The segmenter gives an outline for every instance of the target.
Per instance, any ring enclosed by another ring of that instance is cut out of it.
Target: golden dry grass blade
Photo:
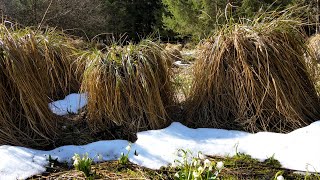
[[[186,115],[189,124],[198,127],[209,127],[246,130],[251,132],[264,131],[287,132],[307,125],[320,118],[319,100],[315,88],[313,79],[310,75],[305,60],[305,56],[309,54],[308,49],[305,44],[305,36],[299,28],[299,21],[294,19],[288,19],[287,14],[283,14],[272,14],[273,16],[266,18],[261,18],[248,24],[230,24],[221,29],[218,33],[204,43],[202,47],[202,52],[194,68],[195,76],[193,85],[190,96],[187,102]]]

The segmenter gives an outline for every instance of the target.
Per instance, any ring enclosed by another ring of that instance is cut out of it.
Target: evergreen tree
[[[236,20],[240,18],[244,18],[249,19],[255,16],[259,11],[263,12],[277,9],[280,10],[285,8],[292,0],[275,1],[271,0],[227,0],[162,0],[162,1],[166,8],[167,14],[164,15],[163,20],[165,27],[178,33],[182,36],[187,36],[191,35],[192,37],[197,39],[201,39],[205,37],[215,30],[218,26],[225,23],[227,19],[232,18]],[[228,3],[232,6],[227,6]]]
[[[157,21],[161,20],[158,16],[162,14],[158,12],[161,9],[162,5],[160,0],[148,1],[150,0],[141,0],[137,1],[133,0],[105,0],[104,5],[104,15],[108,22],[107,31],[119,34],[127,33],[130,38],[137,41],[153,32],[155,26],[160,23]]]
[[[174,31],[178,33],[182,36],[187,36],[192,35],[195,39],[200,39],[204,37],[214,30],[215,26],[221,22],[219,16],[222,12],[228,1],[222,0],[215,0],[217,1],[209,0],[162,0],[162,1],[166,8],[167,12],[163,17],[163,22],[166,28]]]

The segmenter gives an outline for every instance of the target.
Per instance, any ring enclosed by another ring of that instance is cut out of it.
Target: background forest
[[[66,30],[70,34],[86,37],[90,39],[98,34],[105,33],[117,37],[125,34],[130,40],[138,41],[154,32],[164,40],[178,40],[191,38],[195,40],[199,40],[205,37],[214,31],[220,24],[224,24],[227,18],[232,18],[238,20],[248,20],[258,13],[276,9],[281,10],[295,5],[306,6],[302,12],[297,12],[297,14],[303,14],[308,23],[313,23],[313,26],[308,26],[309,33],[314,33],[316,30],[316,24],[319,18],[317,15],[319,5],[318,0],[284,0],[280,1],[266,0],[184,0],[141,0],[137,1],[133,0],[0,0],[0,8],[3,15],[25,26],[37,26],[39,25],[55,27]]]

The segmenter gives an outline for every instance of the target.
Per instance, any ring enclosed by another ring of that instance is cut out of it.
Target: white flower
[[[131,145],[129,144],[125,149],[128,151],[132,150],[131,149]]]
[[[211,165],[211,161],[209,159],[205,159],[204,164],[205,167],[210,167]]]
[[[74,166],[78,166],[79,162],[79,160],[77,159],[75,159],[73,164]]]
[[[199,166],[198,171],[200,175],[204,170],[205,169],[201,166]]]
[[[121,152],[121,156],[124,156],[124,154],[125,153]]]
[[[217,163],[216,167],[218,170],[222,170],[224,167],[224,163],[221,161]]]
[[[179,178],[179,173],[177,171],[177,174],[176,172],[174,176],[178,178]]]
[[[196,159],[195,158],[193,164],[195,167],[198,166],[201,162],[201,161]]]
[[[199,177],[199,173],[195,171],[193,173],[193,177],[195,178]]]
[[[198,162],[199,161],[195,160],[193,162],[193,166],[197,166]]]
[[[103,155],[102,154],[98,154],[97,157],[99,161],[102,161],[103,159]]]
[[[280,176],[277,176],[277,180],[284,180],[284,178],[281,174]]]
[[[201,153],[199,153],[198,156],[200,159],[205,159],[207,157]]]

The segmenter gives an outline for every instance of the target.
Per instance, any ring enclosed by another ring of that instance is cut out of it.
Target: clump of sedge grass
[[[310,53],[305,43],[306,37],[300,28],[300,19],[291,19],[291,10],[278,13],[273,12],[261,15],[253,21],[240,23],[230,23],[224,27],[213,36],[205,41],[202,46],[202,51],[194,68],[194,80],[186,110],[186,116],[190,125],[201,127],[209,127],[246,130],[251,132],[264,131],[287,132],[307,125],[320,118],[319,100],[315,88],[315,83],[308,70],[305,59]]]
[[[307,63],[313,78],[316,83],[316,88],[318,95],[320,92],[320,64],[319,66],[320,60],[320,34],[316,34],[308,39],[307,43],[309,48],[309,51],[312,53],[307,56],[306,55]]]
[[[80,87],[80,75],[77,75],[76,65],[73,62],[77,59],[73,56],[75,49],[71,42],[72,39],[52,29],[40,30],[36,31],[29,28],[25,28],[19,29],[14,26],[7,28],[4,24],[0,24],[0,40],[1,44],[0,65],[0,97],[1,101],[0,110],[0,144],[6,144],[21,145],[30,147],[41,147],[49,145],[57,135],[59,130],[57,126],[59,118],[52,113],[48,107],[48,103],[56,99],[62,98],[69,93],[78,91]]]
[[[120,126],[124,127],[131,131],[135,132],[139,130],[154,129],[162,128],[166,126],[170,123],[168,111],[174,102],[173,90],[171,83],[171,77],[170,62],[166,53],[162,51],[158,45],[150,41],[146,40],[136,45],[120,46],[115,45],[105,50],[105,54],[98,51],[86,54],[88,60],[83,78],[82,87],[82,91],[88,93],[88,102],[87,107],[89,123],[94,131],[102,130],[107,127]]]
[[[316,34],[314,35],[308,39],[308,45],[311,50],[312,50],[316,57],[317,62],[319,63],[320,61],[320,34]]]

